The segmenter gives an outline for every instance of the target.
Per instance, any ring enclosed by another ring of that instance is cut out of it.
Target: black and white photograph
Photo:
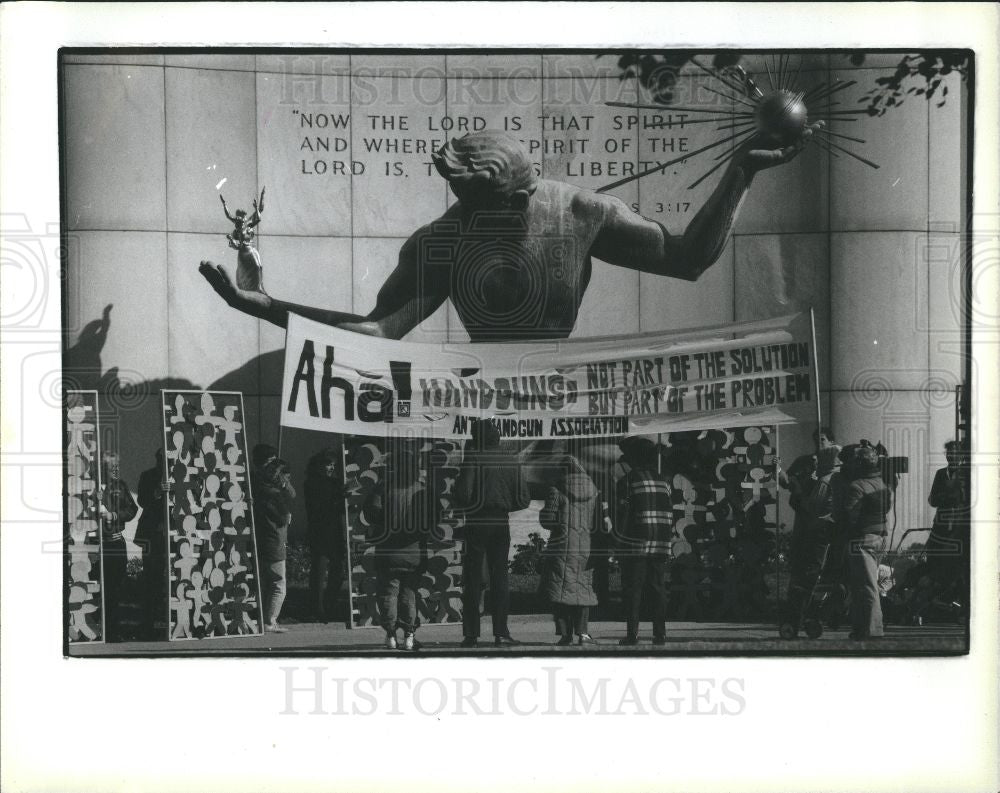
[[[60,55],[67,445],[67,642],[69,654],[455,652],[964,653],[968,642],[970,523],[969,271],[961,241],[970,207],[969,164],[975,59],[971,50],[893,51],[187,51],[64,50]]]
[[[996,10],[965,3],[939,36],[929,30],[942,5],[858,4],[896,32],[853,36],[850,4],[833,4],[800,43],[778,27],[779,4],[688,4],[701,25],[659,35],[614,17],[671,18],[661,4],[291,4],[223,4],[205,19],[239,18],[227,34],[197,35],[193,10],[139,3],[97,39],[98,17],[80,9],[81,29],[64,32],[51,5],[34,17],[46,31],[41,123],[53,145],[37,158],[45,207],[4,187],[4,624],[17,626],[18,657],[7,670],[55,664],[29,696],[60,701],[81,745],[45,771],[25,753],[8,789],[245,789],[259,754],[261,789],[392,789],[418,780],[408,761],[379,780],[356,765],[414,749],[448,761],[483,715],[496,715],[482,746],[504,745],[507,770],[472,790],[506,789],[524,752],[524,786],[659,789],[883,790],[892,778],[912,790],[994,790],[996,749],[980,726],[996,710],[997,517],[996,356],[996,48],[968,20],[996,27]],[[897,724],[886,744],[920,754],[921,778],[903,757],[856,759],[824,777],[817,764],[825,734],[859,750],[864,722]],[[711,721],[750,777],[726,776],[705,744],[668,779],[650,771],[662,722],[676,753]],[[116,775],[89,720],[121,713],[136,726],[157,723]],[[630,772],[571,767],[571,747],[598,746],[615,727],[606,749],[650,755]],[[5,109],[32,107],[27,88],[4,70]],[[137,781],[138,763],[148,751],[170,768],[160,780]],[[343,745],[325,776],[306,746]],[[608,30],[554,31],[550,22],[575,15]],[[7,64],[34,57],[10,33],[2,38]],[[205,765],[220,749],[233,747],[234,776]],[[543,743],[563,728],[538,716],[565,716],[578,739]],[[5,733],[30,700],[23,691],[5,711]],[[288,34],[314,10],[323,31]],[[768,743],[779,769],[739,738]],[[953,686],[951,704],[915,717]],[[34,16],[16,2],[10,31]],[[278,756],[303,761],[277,776]],[[15,146],[4,144],[3,163],[18,166]]]

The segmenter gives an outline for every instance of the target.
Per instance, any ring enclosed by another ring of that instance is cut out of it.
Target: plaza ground
[[[617,641],[625,635],[622,621],[591,621],[591,633],[600,645],[557,647],[552,619],[546,615],[512,615],[509,622],[511,634],[522,643],[514,647],[494,647],[488,617],[484,618],[479,648],[461,649],[462,629],[458,623],[423,625],[417,634],[424,648],[410,656],[441,656],[593,655],[609,653],[667,656],[698,655],[892,656],[964,654],[968,649],[963,625],[937,624],[918,626],[887,625],[884,638],[857,642],[848,638],[848,628],[825,632],[821,638],[782,640],[774,623],[749,623],[667,622],[667,644],[654,647],[648,622],[640,630],[640,645],[620,648]],[[379,627],[348,628],[342,623],[287,623],[288,633],[175,641],[130,641],[114,644],[75,645],[69,650],[72,657],[230,656],[296,656],[311,657],[399,655],[402,651],[388,651],[383,645],[384,633]]]

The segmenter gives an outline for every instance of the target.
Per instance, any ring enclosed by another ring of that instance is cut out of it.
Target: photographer
[[[288,530],[291,518],[291,506],[296,494],[290,482],[290,471],[286,462],[278,457],[278,451],[272,445],[258,444],[252,452],[253,469],[251,479],[257,547],[261,559],[262,591],[264,598],[265,630],[275,633],[287,633],[287,629],[278,625],[278,618],[286,595],[286,562]]]
[[[883,478],[882,463],[877,450],[863,441],[860,445],[846,448],[842,458],[845,484],[839,510],[839,523],[845,531],[848,544],[847,571],[851,594],[851,639],[859,640],[883,637],[883,620],[879,596],[878,577],[879,559],[884,552],[887,533],[886,518],[892,503],[892,493]]]

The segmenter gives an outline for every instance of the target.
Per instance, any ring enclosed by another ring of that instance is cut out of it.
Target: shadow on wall
[[[239,367],[208,383],[196,383],[181,377],[169,377],[131,382],[121,377],[117,366],[104,370],[101,355],[108,338],[115,330],[112,319],[113,303],[104,308],[101,317],[86,324],[74,345],[66,348],[63,355],[63,389],[96,390],[99,395],[102,448],[115,448],[120,454],[122,475],[134,493],[141,472],[153,466],[155,451],[163,445],[163,431],[160,416],[162,391],[176,389],[236,391],[245,383],[255,381],[261,368],[281,372],[283,364],[283,349],[255,356]],[[331,434],[296,432],[282,434],[281,453],[292,467],[295,486],[298,490],[305,476],[308,459],[326,445],[339,445],[339,438]],[[277,443],[279,436],[278,415],[259,416],[255,395],[244,394],[249,448],[260,442]],[[305,536],[304,499],[299,496],[293,513],[292,536]]]

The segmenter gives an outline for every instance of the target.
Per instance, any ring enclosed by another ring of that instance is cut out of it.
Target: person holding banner
[[[604,516],[596,487],[577,458],[567,454],[558,456],[550,461],[551,483],[544,507],[539,515],[539,523],[551,533],[543,553],[544,565],[542,589],[552,606],[556,629],[561,637],[557,644],[570,645],[576,635],[578,644],[598,644],[588,633],[589,608],[599,603],[593,586],[593,571],[591,561],[591,543]]]
[[[482,581],[483,559],[487,561],[492,597],[492,616],[495,646],[515,645],[519,643],[510,636],[507,621],[509,602],[509,578],[508,559],[510,544],[509,513],[527,508],[531,501],[524,471],[517,457],[501,452],[499,431],[491,420],[485,419],[474,422],[471,431],[471,436],[455,487],[456,504],[465,515],[465,534],[463,564],[463,647],[477,647],[480,630],[479,598]]]
[[[627,616],[626,637],[618,643],[623,646],[638,645],[641,601],[647,583],[653,594],[653,644],[662,645],[667,641],[665,628],[667,599],[665,581],[666,565],[672,542],[673,505],[671,487],[657,472],[657,445],[647,438],[629,437],[621,442],[620,447],[630,471],[616,485],[617,511],[616,532],[625,590],[624,595]]]
[[[122,586],[125,580],[127,568],[127,553],[124,533],[125,525],[137,516],[139,509],[126,482],[120,477],[120,466],[118,454],[112,451],[103,451],[101,457],[102,474],[101,487],[97,494],[97,506],[102,528],[102,552],[106,629],[107,642],[121,642],[120,610]]]

